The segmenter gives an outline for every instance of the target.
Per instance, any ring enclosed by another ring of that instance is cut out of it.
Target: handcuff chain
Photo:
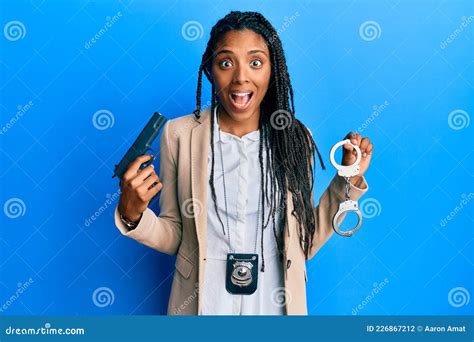
[[[345,201],[350,200],[350,177],[344,177],[345,179],[346,184],[345,185]]]

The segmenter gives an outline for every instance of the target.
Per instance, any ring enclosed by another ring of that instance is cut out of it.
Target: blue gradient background
[[[350,239],[334,236],[308,264],[308,311],[315,315],[351,315],[363,303],[358,315],[465,315],[474,313],[472,301],[466,302],[473,292],[473,205],[470,200],[444,226],[440,222],[473,191],[472,124],[466,124],[474,110],[473,20],[446,47],[442,43],[459,28],[464,18],[474,15],[473,1],[296,1],[256,2],[244,5],[236,1],[7,1],[1,3],[1,26],[16,19],[24,24],[26,33],[22,40],[10,41],[2,31],[0,66],[0,126],[5,127],[20,107],[32,102],[31,108],[0,137],[0,176],[2,209],[10,198],[20,198],[24,204],[22,217],[9,218],[5,208],[0,216],[0,309],[30,277],[33,283],[0,314],[5,315],[54,315],[165,314],[174,267],[174,258],[157,252],[120,235],[113,222],[114,201],[89,227],[84,222],[118,190],[117,180],[110,177],[115,166],[153,112],[158,110],[171,119],[190,113],[194,109],[198,66],[213,24],[232,9],[260,11],[280,30],[294,89],[297,115],[310,129],[323,155],[328,170],[317,170],[315,185],[316,201],[335,173],[328,156],[330,148],[351,130],[357,130],[373,114],[374,106],[389,103],[361,132],[374,142],[374,156],[366,176],[370,189],[360,202],[366,200],[364,226]],[[190,41],[183,38],[182,26],[193,19],[203,25],[202,38]],[[114,122],[108,129],[98,130],[92,122],[93,114],[104,108],[112,113]],[[103,286],[113,291],[114,303],[101,308],[93,303],[93,292]],[[369,20],[380,24],[380,37],[366,42],[359,33],[360,25]],[[89,50],[84,46],[105,24],[106,18],[121,12],[122,16]],[[447,118],[454,110],[465,110],[463,129],[453,129]],[[463,288],[464,306],[451,305],[447,295],[457,287]],[[365,301],[378,283],[387,282],[372,299]],[[205,81],[203,104],[209,99],[210,87]],[[151,207],[158,213],[157,200]]]

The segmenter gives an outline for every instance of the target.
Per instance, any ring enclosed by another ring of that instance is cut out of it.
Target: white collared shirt
[[[208,201],[207,258],[200,315],[285,315],[284,299],[282,302],[282,296],[284,289],[282,265],[278,256],[278,250],[273,231],[272,218],[264,231],[264,245],[265,267],[264,273],[260,271],[262,262],[261,247],[261,210],[258,219],[257,214],[259,196],[261,185],[261,175],[259,159],[259,146],[260,130],[249,132],[240,138],[232,134],[221,131],[222,149],[224,164],[227,204],[229,218],[230,242],[234,253],[254,253],[259,255],[258,280],[257,290],[252,295],[237,295],[228,293],[225,287],[226,261],[229,250],[228,237],[223,185],[218,126],[215,109],[214,114],[214,185],[219,213],[225,228],[225,234],[216,213],[209,183],[208,184]],[[212,164],[212,152],[209,147],[208,162],[208,180],[210,176]],[[265,202],[265,223],[267,220],[270,207]],[[266,151],[263,147],[263,162],[266,162]],[[275,216],[275,223],[278,228],[278,211]],[[256,238],[257,222],[259,222],[258,235]],[[257,246],[255,251],[255,241],[257,237]],[[277,234],[281,234],[277,227]]]

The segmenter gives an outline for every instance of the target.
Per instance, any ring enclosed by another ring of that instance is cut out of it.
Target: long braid
[[[262,190],[261,197],[262,204],[261,206],[262,210],[261,235],[261,243],[262,265],[261,270],[263,273],[265,268],[264,257],[264,228],[265,204],[264,206],[265,200],[265,194]],[[260,116],[259,123],[260,134],[259,145],[259,160],[261,176],[262,185],[261,189],[263,190],[264,175],[263,162],[263,141],[264,135],[262,132],[262,116]],[[257,223],[259,219],[260,218],[257,218]]]
[[[200,68],[199,66],[198,78],[198,82],[196,96],[196,105],[194,113],[196,119],[199,119],[201,114],[200,115],[201,107],[201,101],[202,85],[202,81],[203,65],[201,64]]]

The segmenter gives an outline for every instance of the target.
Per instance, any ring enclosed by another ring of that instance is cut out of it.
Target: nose
[[[243,65],[239,63],[239,64],[235,69],[233,77],[233,82],[238,84],[242,84],[247,82],[249,81],[248,79],[247,72],[244,66]]]

